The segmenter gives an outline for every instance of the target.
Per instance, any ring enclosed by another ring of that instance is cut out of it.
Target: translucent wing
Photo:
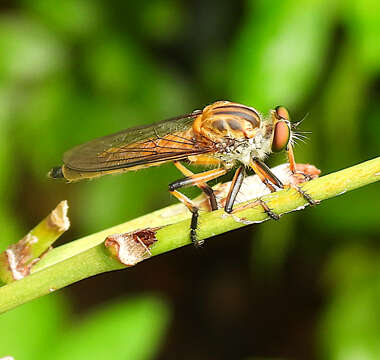
[[[194,120],[202,111],[197,111],[190,114],[166,120],[152,125],[130,128],[114,134],[99,138],[78,146],[70,150],[64,154],[64,162],[66,167],[73,170],[84,172],[104,171],[158,163],[174,160],[184,159],[188,156],[211,152],[213,148],[201,144],[194,139],[192,129],[192,125]]]

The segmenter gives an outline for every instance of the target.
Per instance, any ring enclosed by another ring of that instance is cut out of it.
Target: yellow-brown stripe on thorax
[[[244,105],[227,101],[220,101],[212,104],[204,108],[204,109],[194,122],[193,127],[195,135],[201,138],[205,138],[215,142],[220,142],[227,138],[234,139],[246,139],[253,138],[256,134],[261,122],[260,116],[255,109]]]

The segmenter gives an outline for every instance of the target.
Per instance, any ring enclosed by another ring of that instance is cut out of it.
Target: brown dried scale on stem
[[[70,227],[70,222],[67,215],[68,209],[67,201],[61,201],[54,210],[22,239],[16,243],[9,246],[4,252],[0,254],[0,279],[6,283],[21,279],[29,274],[31,268],[51,247],[58,237]]]
[[[159,228],[146,228],[148,229],[138,230],[132,232],[121,234],[114,234],[107,237],[104,243],[106,248],[109,250],[112,256],[126,266],[132,266],[145,259],[149,258],[151,254],[149,247],[157,241],[156,237],[156,233]]]

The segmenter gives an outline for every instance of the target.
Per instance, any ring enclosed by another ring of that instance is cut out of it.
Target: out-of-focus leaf
[[[17,241],[18,231],[18,220],[11,211],[10,201],[14,193],[16,183],[15,178],[15,174],[12,157],[11,144],[10,139],[11,135],[9,130],[10,126],[11,112],[11,95],[9,90],[5,88],[0,89],[0,170],[0,224],[1,234],[0,247],[0,252],[4,250],[8,245]]]
[[[0,79],[5,79],[13,81],[28,80],[35,80],[52,73],[56,71],[62,67],[64,63],[65,53],[61,45],[54,36],[45,28],[32,20],[20,17],[2,16],[0,20]]]
[[[379,184],[375,184],[354,192],[349,195],[343,195],[340,197],[329,200],[328,208],[316,208],[311,215],[314,223],[322,232],[336,234],[337,239],[343,239],[351,234],[362,235],[366,234],[368,235],[380,233],[379,212],[380,214],[380,204],[377,200],[379,192]]]
[[[348,243],[338,245],[335,251],[331,254],[323,271],[323,281],[326,286],[336,294],[346,292],[353,293],[360,286],[366,287],[368,283],[374,280],[380,270],[380,266],[377,260],[378,252],[374,252],[364,245],[363,242],[364,238],[349,237],[350,242]]]
[[[359,139],[361,125],[360,116],[365,99],[365,91],[368,81],[358,62],[359,58],[351,43],[347,43],[339,52],[335,70],[332,75],[324,90],[322,98],[322,102],[316,110],[319,114],[318,123],[319,128],[317,130],[320,134],[318,147],[319,151],[319,156],[323,170],[327,172],[346,167],[363,160],[360,156]]]
[[[85,0],[68,0],[56,2],[55,1],[37,0],[24,0],[25,5],[35,14],[41,17],[42,21],[51,28],[66,36],[73,37],[81,37],[90,34],[101,27],[101,15],[102,11],[99,1]]]
[[[52,358],[57,360],[88,359],[105,359],[109,358],[116,359],[140,360],[151,359],[157,352],[165,334],[169,319],[169,310],[166,304],[153,297],[141,297],[127,301],[121,301],[112,305],[108,304],[107,308],[101,309],[81,321],[70,331],[67,331],[55,348],[51,353]]]
[[[184,106],[188,104],[189,91],[183,78],[179,77],[174,71],[170,71],[162,66],[157,66],[150,57],[146,56],[140,47],[131,39],[125,36],[122,38],[116,34],[106,33],[101,38],[87,45],[85,55],[85,66],[84,71],[88,77],[89,83],[93,84],[99,95],[113,100],[114,102],[126,105],[128,109],[125,119],[121,119],[120,123],[126,128],[135,125],[139,122],[150,123],[161,120],[161,116],[168,117],[178,115],[177,111],[192,111],[192,109],[183,110]]]
[[[365,120],[368,115],[366,107],[366,96],[369,83],[369,77],[363,69],[360,60],[360,55],[352,42],[346,40],[339,49],[334,70],[331,75],[322,95],[322,102],[315,109],[313,114],[318,121],[318,126],[313,126],[315,131],[313,135],[317,140],[314,144],[315,149],[314,153],[318,158],[319,167],[325,172],[330,172],[376,156],[376,149],[372,154],[366,151],[362,151],[360,137],[361,133],[368,131],[373,132],[374,128],[369,128],[369,122]],[[353,232],[372,233],[379,230],[376,208],[380,208],[375,200],[378,185],[373,185],[365,190],[352,193],[349,196],[331,200],[328,207],[323,211],[318,210],[313,213],[313,218],[321,229],[346,234]],[[369,207],[374,210],[368,212]]]
[[[353,41],[357,54],[360,59],[363,71],[369,74],[380,71],[380,29],[379,25],[380,21],[380,2],[376,0],[350,0],[344,2],[344,16],[345,24]]]
[[[378,105],[378,100],[375,95],[373,99],[368,102],[367,107],[362,115],[362,119],[359,120],[362,125],[360,128],[360,132],[361,148],[363,156],[366,156],[366,154],[373,154],[375,157],[378,153],[380,138],[379,139],[380,130],[380,109]]]
[[[161,0],[157,1],[152,1],[144,2],[141,10],[135,15],[139,17],[140,21],[141,30],[145,36],[149,37],[157,41],[163,42],[167,42],[173,39],[179,33],[181,28],[184,24],[184,12],[181,6],[181,2],[170,0]]]
[[[318,0],[303,2],[292,0],[263,1],[253,2],[254,6],[246,14],[245,24],[234,49],[232,67],[229,77],[233,99],[267,110],[278,104],[285,104],[291,107],[300,103],[314,86],[326,61],[327,50],[329,46],[336,5],[334,1],[330,1],[327,7],[324,0]]]
[[[289,217],[281,218],[281,221],[275,222],[272,221],[264,223],[258,228],[255,234],[252,249],[253,263],[267,276],[276,273],[281,270],[287,255],[294,242],[295,223],[295,219]]]
[[[0,169],[7,169],[9,166],[8,160],[9,162],[10,151],[9,147],[10,143],[9,134],[9,126],[11,110],[11,96],[9,91],[7,91],[8,89],[3,88],[2,90],[0,87]],[[9,182],[7,176],[3,170],[0,174],[0,189],[4,189]],[[12,173],[9,175],[12,176]]]
[[[19,156],[23,156],[27,161],[28,170],[35,174],[36,179],[46,179],[47,172],[52,165],[58,165],[61,160],[63,149],[65,149],[65,142],[69,146],[73,136],[73,131],[68,129],[72,129],[72,125],[71,121],[68,117],[73,112],[72,108],[75,103],[71,101],[72,88],[61,79],[53,79],[45,82],[23,97],[20,105],[14,113],[15,120],[11,125],[12,141],[14,144],[14,150]],[[82,123],[78,123],[79,128]],[[17,169],[14,171],[19,171],[22,169]]]
[[[378,305],[380,296],[380,279],[379,253],[360,246],[348,246],[334,253],[326,269],[326,281],[335,286],[332,290],[332,299],[323,317],[320,328],[320,336],[322,347],[322,357],[335,360],[358,359],[378,359],[380,355],[380,343],[379,339],[380,327],[380,313]]]
[[[88,45],[85,55],[86,62],[84,70],[89,74],[89,79],[100,91],[114,94],[130,94],[135,88],[139,81],[145,81],[144,72],[150,71],[147,68],[147,64],[144,60],[141,55],[131,42],[125,39],[123,40],[116,34],[108,34],[98,38]]]
[[[67,308],[62,296],[51,295],[49,296],[40,298],[1,315],[0,318],[0,357],[7,356],[12,356],[16,359],[52,359],[50,350],[55,348],[57,339],[62,337],[62,331],[66,325],[67,313]]]

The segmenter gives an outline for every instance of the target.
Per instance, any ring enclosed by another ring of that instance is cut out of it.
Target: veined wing
[[[193,138],[192,125],[194,120],[202,111],[197,111],[190,114],[162,121],[152,125],[136,127],[124,130],[114,134],[99,138],[78,146],[70,150],[64,154],[64,162],[66,167],[72,170],[84,172],[91,172],[111,170],[151,164],[183,159],[188,156],[211,152],[213,147],[200,144]]]

